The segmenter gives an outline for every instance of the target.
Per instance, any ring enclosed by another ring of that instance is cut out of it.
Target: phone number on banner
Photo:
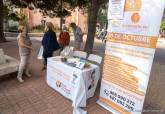
[[[131,100],[121,95],[120,95],[115,92],[114,91],[105,89],[104,92],[105,95],[110,98],[110,99],[118,104],[119,104],[127,109],[131,111],[134,111],[135,104],[136,103]]]

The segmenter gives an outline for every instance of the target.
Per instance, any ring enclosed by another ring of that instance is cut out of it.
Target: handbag
[[[43,58],[43,46],[41,46],[39,51],[37,59],[38,58],[40,60],[44,59]]]

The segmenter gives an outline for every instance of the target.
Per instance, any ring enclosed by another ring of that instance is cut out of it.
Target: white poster
[[[123,19],[124,15],[124,8],[125,0],[109,0],[109,4],[108,15],[108,19]]]
[[[111,19],[109,20],[107,41],[104,62],[103,71],[102,82],[99,101],[98,103],[105,108],[115,114],[141,114],[143,111],[143,106],[148,84],[149,79],[152,65],[159,31],[161,21],[165,4],[165,0],[126,0],[125,2],[124,15],[123,19]],[[112,15],[107,15],[110,16]]]

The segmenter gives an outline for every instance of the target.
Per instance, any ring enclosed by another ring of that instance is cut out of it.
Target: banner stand
[[[102,78],[99,99],[97,103],[106,109],[114,114],[142,114],[144,102],[146,95],[149,79],[150,81],[150,74],[155,52],[156,47],[159,33],[160,25],[162,19],[165,6],[165,0],[109,0],[108,19],[107,39],[104,59],[103,66]]]
[[[119,112],[110,107],[104,103],[103,103],[99,100],[97,100],[96,103],[104,108],[108,111],[114,114],[121,114]]]

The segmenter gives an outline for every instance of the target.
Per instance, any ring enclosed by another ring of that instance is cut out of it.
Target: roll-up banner
[[[143,111],[143,106],[148,84],[152,65],[159,32],[162,17],[165,5],[165,0],[109,0],[108,21],[108,28],[107,41],[104,61],[103,68],[102,80],[100,94],[98,102],[101,106],[114,113],[115,114],[141,114]]]

